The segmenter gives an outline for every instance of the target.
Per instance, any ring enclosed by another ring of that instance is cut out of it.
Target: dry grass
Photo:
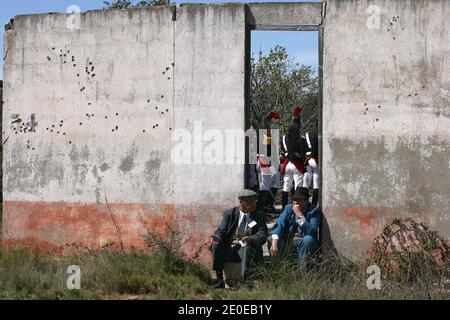
[[[383,279],[381,290],[369,290],[366,285],[367,278],[366,269],[370,262],[356,263],[338,256],[328,256],[308,271],[304,272],[299,271],[295,260],[270,261],[256,270],[245,285],[236,290],[213,290],[210,270],[185,257],[178,249],[178,234],[171,229],[165,238],[149,234],[146,239],[154,249],[152,254],[135,251],[125,253],[113,251],[107,248],[98,252],[89,252],[70,257],[58,259],[53,257],[39,256],[27,249],[18,249],[5,252],[0,250],[0,299],[450,299],[449,295],[437,277],[428,277],[426,272],[414,278],[414,282]],[[66,286],[67,274],[67,267],[75,264],[81,267],[81,290],[68,290]]]

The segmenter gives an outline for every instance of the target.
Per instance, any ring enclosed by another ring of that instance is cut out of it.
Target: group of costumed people
[[[297,255],[301,270],[306,270],[320,250],[319,229],[322,213],[318,205],[319,185],[319,175],[318,138],[317,133],[307,132],[301,136],[301,107],[297,106],[292,115],[287,132],[280,140],[280,148],[276,148],[274,131],[281,117],[279,113],[273,111],[268,113],[259,128],[253,124],[251,129],[258,131],[258,139],[251,140],[250,150],[258,149],[257,163],[249,165],[249,188],[242,190],[238,196],[240,205],[224,212],[220,225],[212,236],[210,248],[213,260],[213,269],[216,274],[215,288],[225,288],[224,272],[226,263],[233,263],[238,266],[241,279],[245,278],[254,265],[263,261],[263,247],[267,242],[270,255],[275,256],[279,255],[283,258]],[[274,207],[275,199],[280,187],[281,176],[283,181],[282,198],[283,209],[280,215]],[[269,231],[266,218],[268,211],[279,215],[274,224]],[[295,190],[291,196],[292,204],[288,204],[291,189]],[[312,183],[312,200],[310,203],[310,189]],[[280,156],[282,161],[278,161]]]
[[[310,188],[312,183],[312,198],[311,202],[313,206],[318,206],[319,188],[319,168],[318,137],[317,132],[306,132],[303,136],[301,133],[302,121],[301,117],[302,107],[298,106],[294,109],[287,133],[282,136],[280,143],[280,151],[281,165],[278,167],[271,162],[271,156],[272,130],[277,129],[281,116],[279,112],[272,111],[267,113],[259,128],[253,123],[250,128],[257,130],[263,130],[263,137],[258,144],[258,156],[256,165],[250,165],[249,171],[249,180],[250,188],[258,192],[257,208],[259,211],[272,212],[276,212],[274,206],[276,196],[280,188],[280,175],[283,179],[282,198],[282,209],[289,203],[289,194],[298,187]],[[261,148],[262,141],[264,148]]]

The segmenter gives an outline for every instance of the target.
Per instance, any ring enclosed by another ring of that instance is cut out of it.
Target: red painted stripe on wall
[[[84,203],[48,202],[5,201],[4,205],[3,222],[3,244],[6,249],[17,246],[26,246],[36,249],[41,253],[64,255],[70,254],[85,247],[95,250],[112,243],[115,248],[120,249],[118,229],[125,248],[148,249],[144,237],[148,229],[153,233],[162,234],[170,228],[178,231],[182,237],[183,243],[183,250],[189,255],[210,241],[210,236],[219,223],[223,212],[226,208],[222,206],[200,205],[181,206],[170,204],[163,204],[159,205],[149,204],[109,203],[110,211],[106,204]],[[209,262],[209,252],[204,252],[199,259],[203,262]]]

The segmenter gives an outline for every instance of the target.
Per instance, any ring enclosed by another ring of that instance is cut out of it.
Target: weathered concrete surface
[[[0,114],[4,113],[3,112],[3,82],[4,81],[0,80]],[[0,203],[1,201],[0,210],[1,210],[0,212],[3,212],[3,205],[2,207],[3,201],[3,193],[1,193],[0,196]],[[3,173],[2,168],[0,171],[0,182],[2,186]],[[3,154],[3,144],[0,148],[1,148],[1,154]],[[3,132],[1,122],[0,124],[0,130]],[[2,141],[3,143],[3,140]]]
[[[184,129],[192,133],[192,140],[196,138],[196,127],[201,126],[205,137],[200,145],[192,141],[191,164],[173,165],[174,181],[174,199],[175,211],[179,214],[181,227],[190,234],[200,239],[191,238],[191,244],[199,245],[210,241],[210,236],[219,223],[224,210],[228,207],[237,205],[237,193],[244,185],[244,166],[235,161],[228,165],[222,156],[223,163],[206,163],[206,158],[201,156],[206,153],[211,142],[205,135],[215,132],[225,137],[227,130],[243,130],[245,125],[244,121],[245,97],[244,87],[245,63],[245,7],[241,4],[232,4],[228,5],[183,5],[177,8],[177,19],[175,25],[175,60],[174,127]],[[236,141],[235,150],[240,154],[245,154],[244,139]],[[226,141],[224,141],[224,156],[226,156]]]
[[[427,223],[445,237],[450,238],[450,130],[450,32],[449,27],[450,3],[444,0],[426,1],[382,1],[328,1],[324,27],[324,65],[323,146],[323,206],[330,228],[330,236],[339,251],[349,256],[359,256],[369,249],[371,241],[394,217],[416,217]],[[381,15],[380,29],[369,30],[366,23],[369,16],[367,10],[370,5],[379,6]]]
[[[192,134],[200,123],[203,130],[216,129],[220,132],[244,128],[246,23],[264,23],[280,25],[317,24],[322,4],[292,4],[252,4],[192,5],[124,10],[92,11],[81,15],[81,29],[73,30],[66,28],[68,15],[54,14],[18,16],[5,35],[3,140],[8,139],[4,153],[4,240],[7,247],[19,244],[39,245],[41,249],[60,252],[65,244],[74,242],[96,247],[119,239],[110,212],[121,226],[122,238],[126,246],[143,247],[144,223],[157,231],[171,224],[181,230],[190,240],[186,250],[190,252],[207,242],[224,209],[236,204],[235,194],[244,184],[243,164],[204,164],[202,155],[217,131],[209,131],[209,138],[199,145],[190,141],[192,165],[171,162],[171,151],[178,141],[171,139],[174,130],[185,129]],[[327,225],[323,227],[325,240],[347,256],[361,256],[369,249],[372,239],[395,217],[417,217],[449,239],[450,233],[449,195],[450,185],[449,161],[450,39],[449,27],[450,5],[447,1],[381,1],[329,1],[322,17],[324,31],[323,162],[323,204]],[[378,5],[381,13],[380,29],[370,30],[366,25],[369,5]],[[235,150],[244,151],[244,139],[236,142]],[[111,212],[105,202],[105,195],[109,200]]]
[[[317,25],[322,23],[322,3],[318,2],[319,3],[284,2],[286,3],[249,3],[247,4],[249,11],[249,21],[252,25],[277,26],[300,25],[298,24],[311,25]]]
[[[122,241],[126,249],[132,248],[141,249],[146,249],[145,236],[149,231],[155,234],[164,234],[168,226],[182,230],[183,225],[178,224],[177,220],[182,219],[184,223],[190,227],[189,233],[181,231],[183,250],[190,255],[195,253],[200,247],[206,243],[204,233],[199,231],[199,226],[208,227],[217,223],[213,214],[196,216],[182,213],[191,211],[198,212],[207,212],[212,208],[208,205],[196,205],[178,209],[180,213],[175,212],[175,206],[171,205],[138,204],[128,203],[110,203],[109,207],[104,203],[100,204],[72,202],[47,202],[9,201],[4,203],[4,239],[3,244],[6,249],[24,245],[38,249],[42,254],[65,255],[87,248],[94,251],[110,246],[120,251],[120,241]],[[210,258],[204,251],[199,260],[204,263],[208,262]],[[225,207],[214,207],[218,211],[225,210]],[[114,221],[111,217],[112,212]]]
[[[225,135],[227,130],[242,130],[244,126],[244,107],[245,46],[245,7],[241,4],[231,4],[229,5],[184,5],[178,8],[175,30],[175,107],[174,122],[176,128],[183,128],[194,134],[195,125],[202,127],[203,132],[214,130]],[[214,199],[220,203],[234,203],[238,192],[243,186],[243,165],[229,164],[205,164],[201,154],[206,152],[210,141],[205,140],[199,148],[192,144],[191,165],[176,165],[174,170],[175,174],[175,195],[174,199],[177,204],[206,203]],[[245,144],[238,140],[235,149],[240,155],[245,154]],[[196,190],[194,194],[186,190]]]
[[[171,180],[159,178],[169,176],[170,168],[163,166],[157,168],[158,176],[154,178],[159,187],[154,189],[149,177],[153,172],[152,164],[164,161],[171,153],[163,144],[170,143],[170,127],[172,123],[173,104],[172,100],[173,84],[162,72],[173,63],[173,28],[171,8],[161,8],[153,10],[103,11],[93,11],[82,15],[82,30],[71,30],[66,28],[66,15],[32,15],[15,17],[14,30],[7,32],[9,53],[5,62],[5,106],[3,124],[11,139],[5,147],[4,167],[6,171],[4,189],[6,201],[61,201],[100,202],[106,194],[111,202],[126,201],[137,203],[170,203]],[[34,132],[21,130],[19,123],[12,124],[16,113],[23,122],[30,122],[31,114],[35,115]],[[154,124],[159,124],[158,129],[151,129]],[[159,114],[156,108],[164,111],[164,115]]]
[[[179,8],[178,21],[174,21],[175,7],[91,11],[81,15],[81,29],[71,30],[66,27],[68,14],[48,14],[19,16],[14,19],[14,28],[6,32],[4,73],[5,83],[4,137],[10,136],[5,148],[3,166],[5,174],[3,191],[5,203],[4,228],[4,243],[6,247],[23,243],[54,251],[74,242],[96,247],[111,241],[118,243],[117,233],[105,202],[106,195],[113,214],[121,227],[125,246],[143,247],[141,214],[154,230],[171,225],[177,227],[193,241],[188,246],[197,247],[209,240],[212,229],[216,227],[224,209],[236,204],[235,194],[243,185],[243,165],[207,166],[174,165],[171,160],[172,134],[178,128],[191,129],[193,121],[202,121],[205,128],[244,129],[244,34],[245,12],[244,5],[212,6],[184,6]],[[223,176],[229,178],[226,183],[218,183]],[[237,148],[243,151],[243,143],[238,142]],[[222,68],[216,65],[228,61]]]

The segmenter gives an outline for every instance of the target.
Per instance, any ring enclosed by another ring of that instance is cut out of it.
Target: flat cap
[[[257,193],[252,190],[247,189],[243,189],[243,190],[239,192],[238,197],[240,199],[252,197],[257,197],[258,195]]]

